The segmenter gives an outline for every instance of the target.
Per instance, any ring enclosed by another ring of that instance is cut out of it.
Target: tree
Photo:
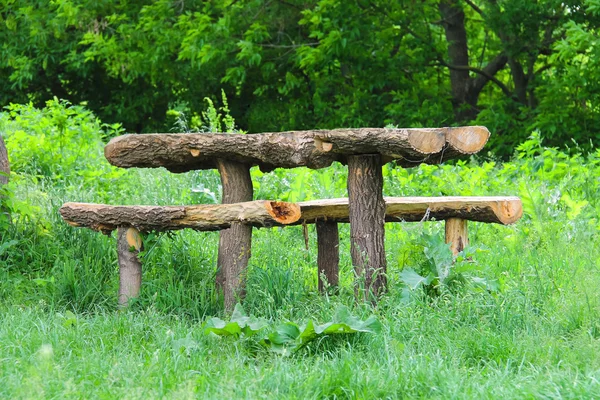
[[[31,101],[39,105],[56,95],[76,103],[85,101],[105,122],[122,122],[128,131],[144,132],[171,129],[167,114],[168,109],[198,113],[205,97],[219,98],[221,88],[226,92],[232,113],[241,128],[250,132],[395,124],[405,126],[444,125],[476,123],[489,125],[497,152],[510,155],[515,142],[525,139],[534,128],[549,129],[553,144],[569,139],[573,126],[565,121],[577,121],[578,140],[592,136],[597,112],[591,106],[564,108],[553,125],[543,116],[559,98],[556,93],[569,93],[569,97],[594,94],[586,89],[573,96],[573,87],[592,87],[575,72],[575,64],[587,56],[594,41],[576,39],[575,29],[595,35],[598,27],[597,0],[424,0],[420,2],[375,0],[344,1],[340,0],[233,0],[79,1],[3,0],[0,12],[0,41],[0,75],[0,104]],[[588,61],[584,75],[592,79],[599,67]],[[570,52],[577,55],[573,60],[563,56]]]

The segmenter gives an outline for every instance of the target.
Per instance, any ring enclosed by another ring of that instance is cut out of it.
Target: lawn
[[[196,172],[174,175],[162,170],[115,170],[101,158],[101,143],[86,141],[74,134],[55,155],[46,159],[13,150],[26,139],[14,133],[7,141],[15,172],[8,187],[13,220],[0,230],[0,398],[464,398],[600,398],[600,221],[600,151],[584,157],[542,147],[537,136],[522,145],[511,162],[475,159],[453,165],[427,166],[409,170],[384,166],[384,195],[520,195],[526,214],[515,226],[470,223],[471,259],[463,261],[455,279],[435,287],[410,289],[403,281],[401,272],[411,268],[424,275],[432,262],[425,249],[443,235],[443,224],[433,221],[386,225],[389,289],[376,306],[355,301],[347,225],[340,228],[340,293],[320,296],[317,290],[315,227],[309,227],[309,246],[306,250],[302,227],[255,229],[244,309],[248,314],[268,321],[273,326],[287,322],[328,322],[342,305],[362,320],[375,316],[381,324],[381,332],[321,337],[292,354],[281,355],[262,347],[253,337],[221,337],[204,333],[204,324],[211,316],[228,319],[214,286],[218,234],[187,231],[146,237],[142,294],[127,311],[118,311],[116,295],[118,284],[115,238],[65,225],[57,211],[64,201],[81,201],[120,204],[182,204],[219,202],[219,180],[215,172]],[[252,171],[256,198],[294,201],[345,196],[346,168],[340,165],[324,170]],[[44,153],[44,146],[30,146],[31,153]]]

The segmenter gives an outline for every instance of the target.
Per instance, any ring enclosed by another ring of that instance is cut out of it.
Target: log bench
[[[165,168],[175,173],[201,169],[218,169],[222,185],[222,208],[218,209],[230,217],[235,215],[234,209],[253,202],[253,193],[250,168],[257,165],[264,173],[279,168],[307,167],[314,169],[329,167],[335,161],[348,166],[348,199],[323,200],[319,202],[299,203],[300,215],[296,221],[288,220],[285,224],[316,223],[321,244],[337,242],[337,222],[350,222],[352,263],[358,275],[365,277],[365,294],[371,290],[376,296],[386,288],[386,263],[384,247],[384,225],[385,221],[421,219],[429,213],[429,217],[447,220],[446,230],[455,249],[464,247],[466,240],[466,219],[487,222],[510,223],[516,214],[520,216],[520,202],[513,198],[411,198],[384,201],[382,165],[391,161],[400,167],[413,167],[422,163],[435,164],[479,152],[489,139],[489,132],[484,126],[468,127],[399,129],[375,128],[299,131],[245,135],[227,134],[129,134],[114,138],[105,146],[105,156],[110,163],[119,167]],[[220,225],[204,224],[200,221],[211,221],[217,209],[201,211],[195,206],[172,208],[144,208],[92,205],[87,206],[70,203],[62,208],[63,217],[74,224],[104,231],[119,229],[119,243],[137,243],[136,234],[139,230],[166,230],[187,227],[199,230],[220,230],[216,285],[224,291],[225,307],[231,310],[244,285],[243,276],[250,257],[252,226],[262,223],[267,226],[282,224],[272,217],[255,224],[239,218]],[[148,222],[154,218],[159,224]],[[399,208],[390,213],[390,207]],[[79,214],[86,218],[77,220]]]
[[[84,203],[65,203],[59,211],[67,223],[76,227],[85,227],[108,234],[117,229],[117,248],[120,270],[119,303],[126,306],[128,299],[140,295],[142,265],[137,255],[143,246],[140,232],[177,230],[189,228],[198,231],[212,231],[230,228],[234,224],[240,223],[251,228],[316,224],[317,229],[319,290],[324,291],[325,283],[336,287],[339,279],[338,223],[348,223],[350,218],[349,199],[343,198],[294,203],[270,201],[256,201],[241,203],[214,205],[174,206],[114,206]],[[455,255],[468,245],[467,220],[507,225],[515,222],[522,216],[522,206],[519,197],[385,197],[385,222],[411,222],[429,220],[446,220],[446,241]]]

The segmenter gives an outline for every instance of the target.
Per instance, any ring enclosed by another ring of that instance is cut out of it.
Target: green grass
[[[301,227],[255,229],[244,308],[250,314],[276,322],[329,321],[338,305],[347,305],[360,319],[375,314],[383,324],[382,334],[321,339],[289,358],[255,349],[246,339],[217,338],[203,334],[202,323],[208,316],[224,316],[219,295],[213,290],[218,234],[187,231],[157,237],[146,244],[142,294],[127,312],[119,312],[116,303],[118,280],[115,238],[65,225],[56,211],[64,201],[108,202],[114,204],[178,204],[213,201],[210,192],[219,194],[218,177],[212,172],[174,175],[161,170],[129,171],[115,180],[13,178],[14,197],[36,209],[15,218],[13,225],[0,233],[0,243],[9,247],[0,251],[0,398],[505,398],[600,398],[600,270],[597,167],[581,165],[577,175],[557,171],[559,167],[533,168],[540,159],[533,156],[504,165],[424,166],[413,171],[385,168],[385,195],[518,194],[524,198],[526,215],[515,227],[470,223],[470,242],[486,248],[475,255],[478,276],[499,281],[499,292],[490,292],[469,286],[443,290],[435,298],[417,290],[408,297],[398,276],[404,267],[419,268],[424,259],[420,238],[425,233],[442,235],[441,223],[388,224],[386,231],[389,291],[376,307],[354,301],[348,225],[340,227],[341,287],[339,296],[317,295],[316,246],[314,227],[309,227],[310,248],[306,251]],[[256,198],[302,199],[345,195],[345,169],[338,166],[324,171],[278,171],[263,175],[255,171]],[[572,201],[588,202],[578,213]],[[582,163],[574,159],[571,169]]]

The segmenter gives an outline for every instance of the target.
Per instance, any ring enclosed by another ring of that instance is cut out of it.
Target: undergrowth
[[[56,100],[43,110],[14,106],[0,117],[0,131],[5,137],[14,171],[2,201],[13,215],[0,228],[0,398],[160,397],[379,398],[423,397],[428,398],[596,398],[600,396],[600,291],[600,247],[598,243],[600,203],[600,150],[586,155],[568,155],[556,149],[544,147],[538,132],[518,147],[511,162],[501,164],[486,156],[444,165],[403,169],[389,164],[384,167],[384,193],[389,196],[518,195],[523,201],[524,217],[513,226],[470,223],[470,242],[474,245],[458,264],[448,264],[443,251],[443,225],[434,221],[386,224],[389,290],[376,306],[355,302],[348,226],[340,226],[340,289],[337,295],[317,293],[316,232],[308,227],[309,246],[306,250],[302,227],[255,229],[244,306],[247,313],[275,324],[333,321],[335,310],[344,305],[361,321],[374,316],[382,323],[381,333],[350,338],[320,337],[292,357],[258,352],[245,340],[222,340],[203,333],[202,325],[210,317],[226,318],[214,282],[218,234],[187,231],[153,236],[145,248],[142,293],[127,312],[117,312],[118,273],[115,237],[66,226],[57,210],[66,201],[79,201],[118,204],[186,204],[219,202],[220,181],[214,170],[172,175],[164,170],[116,170],[101,157],[103,139],[119,132],[119,127],[106,127],[82,109]],[[340,165],[316,171],[301,168],[264,173],[252,168],[255,198],[295,201],[346,196],[346,168]]]

